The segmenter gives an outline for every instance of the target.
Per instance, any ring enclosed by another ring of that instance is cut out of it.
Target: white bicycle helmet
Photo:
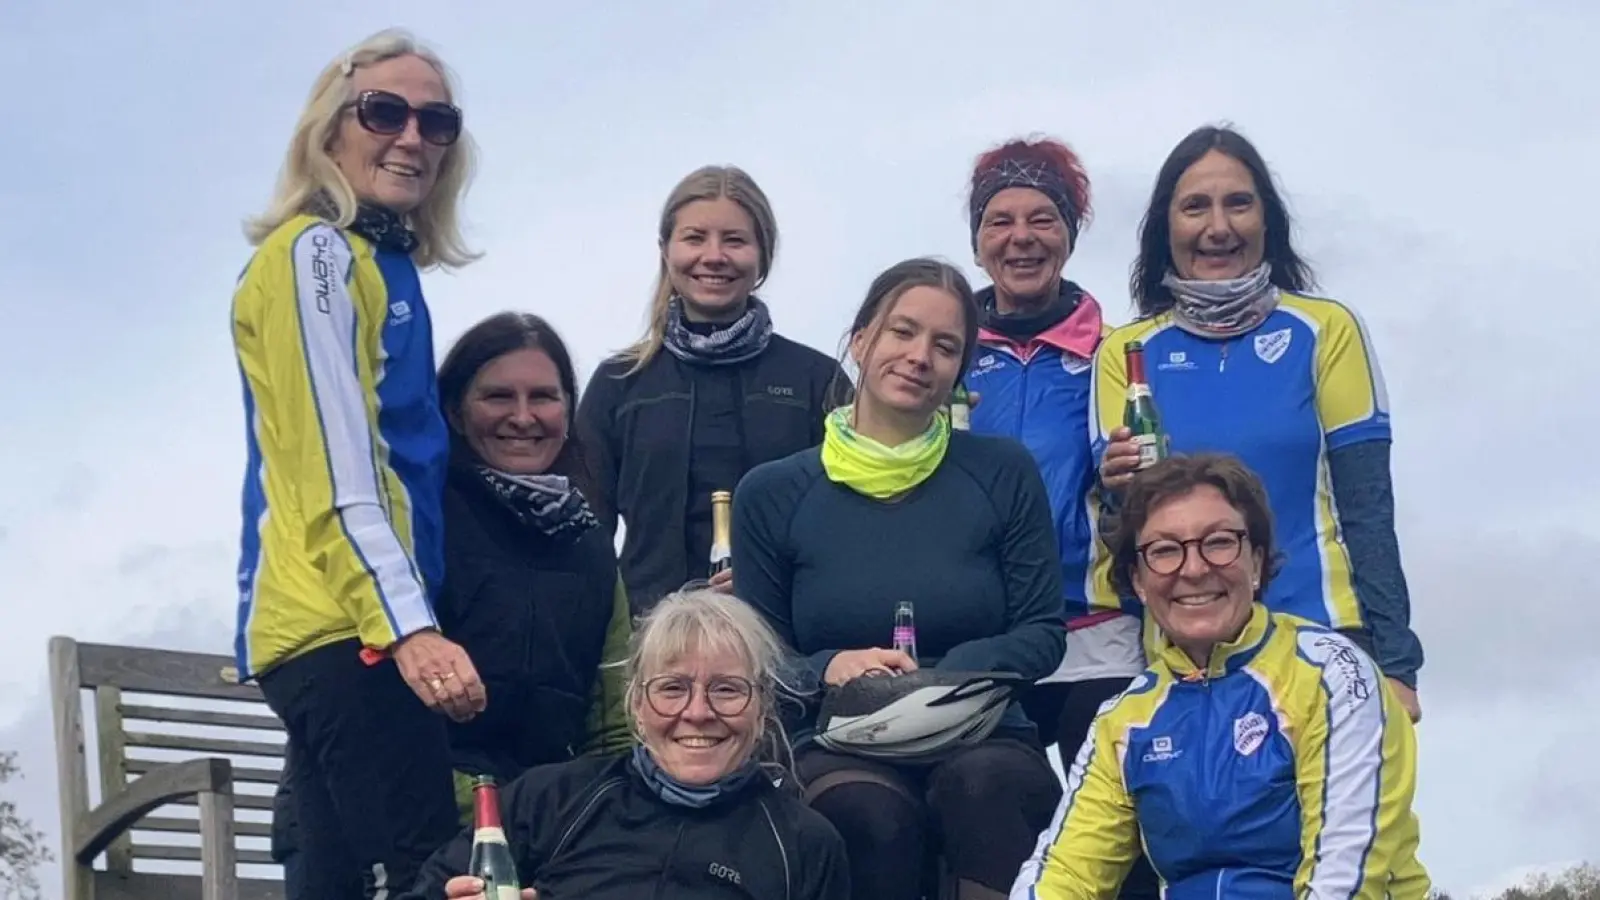
[[[978,743],[993,733],[1014,693],[1028,683],[1025,678],[1009,672],[982,673],[923,669],[901,675],[873,672],[827,690],[820,708],[814,740],[823,748],[842,753],[889,761],[915,761],[936,757],[958,747]]]

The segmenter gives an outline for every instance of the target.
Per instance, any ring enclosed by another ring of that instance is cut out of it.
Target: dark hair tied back
[[[929,287],[948,293],[958,301],[963,311],[963,353],[959,372],[965,374],[976,347],[981,311],[969,282],[960,270],[944,261],[928,257],[920,257],[902,261],[881,272],[871,284],[846,336],[845,343],[888,313],[905,293],[916,287]]]

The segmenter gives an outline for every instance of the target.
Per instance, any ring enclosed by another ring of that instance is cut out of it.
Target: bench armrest
[[[140,820],[159,807],[186,798],[208,793],[232,793],[232,762],[222,758],[201,758],[161,766],[132,781],[122,790],[89,812],[79,825],[73,838],[75,862],[87,866],[114,841]]]

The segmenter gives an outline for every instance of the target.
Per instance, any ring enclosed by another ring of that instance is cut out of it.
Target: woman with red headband
[[[1059,666],[1024,698],[1024,709],[1039,728],[1042,744],[1055,743],[1065,765],[1075,758],[1100,704],[1124,689],[1145,667],[1138,605],[1089,604],[1090,548],[1097,535],[1085,502],[1095,483],[1096,467],[1088,430],[1092,358],[1106,329],[1096,298],[1061,274],[1092,214],[1089,178],[1078,155],[1062,141],[1045,139],[1009,141],[979,156],[970,180],[969,221],[976,262],[994,282],[977,294],[983,312],[978,346],[964,384],[983,399],[971,412],[972,431],[1014,437],[1028,448],[1041,468],[1055,520],[1068,630],[1066,649]],[[1142,857],[1123,883],[1123,898],[1157,897],[1157,878]]]

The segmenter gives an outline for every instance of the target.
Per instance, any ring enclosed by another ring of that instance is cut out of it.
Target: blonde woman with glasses
[[[783,646],[757,612],[737,598],[710,588],[669,594],[642,620],[631,645],[626,694],[627,715],[640,744],[629,755],[585,758],[532,768],[500,792],[501,817],[526,900],[537,897],[609,900],[745,897],[779,900],[849,900],[849,877],[842,838],[821,814],[807,807],[793,788],[776,786],[789,770],[789,748],[776,709],[782,683]],[[475,831],[468,826],[429,860],[407,900],[485,900],[483,881],[468,874]]]
[[[467,720],[483,709],[488,698],[468,655],[438,632],[433,603],[442,573],[441,501],[450,440],[437,398],[431,325],[418,270],[465,265],[473,260],[456,222],[474,158],[451,76],[439,58],[403,33],[390,31],[368,38],[320,72],[293,134],[279,181],[267,209],[247,224],[254,251],[232,298],[233,338],[244,389],[247,453],[243,491],[236,652],[241,678],[256,683],[286,727],[291,760],[280,808],[298,822],[297,846],[286,851],[295,891],[306,897],[387,897],[408,887],[423,859],[455,833],[456,817],[445,718]]]

